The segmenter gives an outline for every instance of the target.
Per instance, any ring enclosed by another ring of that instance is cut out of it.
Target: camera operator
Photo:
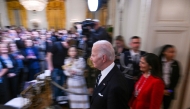
[[[95,19],[92,21],[94,21],[94,25],[91,29],[90,25],[88,28],[90,29],[90,39],[88,40],[91,40],[91,44],[94,45],[92,44],[99,40],[106,40],[110,41],[110,37],[104,28],[102,28],[99,24],[99,20]]]

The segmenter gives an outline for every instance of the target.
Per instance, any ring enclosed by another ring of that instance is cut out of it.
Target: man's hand
[[[30,59],[36,59],[36,56],[28,56],[25,58]]]
[[[48,71],[49,70],[52,72],[53,71],[53,67],[48,67]]]
[[[76,74],[76,72],[72,70],[70,71],[72,75]]]
[[[91,96],[93,93],[93,88],[88,88],[88,91]]]
[[[63,42],[61,43],[65,46],[63,47],[69,48],[69,44],[67,42]]]
[[[28,59],[29,59],[32,57],[30,56],[25,57]]]
[[[20,59],[24,59],[24,56],[22,55],[18,55],[19,60]]]
[[[31,56],[32,59],[36,59],[36,56]]]
[[[17,75],[14,73],[9,73],[8,76],[8,77],[12,78],[10,77],[13,77]]]

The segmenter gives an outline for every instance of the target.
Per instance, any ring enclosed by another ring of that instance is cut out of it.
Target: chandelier
[[[47,0],[19,0],[20,4],[21,4],[28,10],[38,11],[42,11],[46,6],[47,2]]]

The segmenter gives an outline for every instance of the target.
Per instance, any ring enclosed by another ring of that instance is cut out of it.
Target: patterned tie
[[[99,74],[96,80],[95,88],[99,85],[99,81],[102,75],[100,74]]]

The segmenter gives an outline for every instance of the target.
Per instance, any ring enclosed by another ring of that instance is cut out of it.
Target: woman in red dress
[[[131,99],[129,103],[129,105],[131,108],[132,109],[160,109],[162,103],[164,88],[164,83],[162,79],[160,78],[162,77],[161,72],[161,67],[160,65],[158,56],[155,56],[157,55],[151,53],[147,53],[147,54],[142,57],[141,56],[140,65],[140,69],[143,73],[139,80],[137,82],[135,86],[134,93],[134,94]]]

